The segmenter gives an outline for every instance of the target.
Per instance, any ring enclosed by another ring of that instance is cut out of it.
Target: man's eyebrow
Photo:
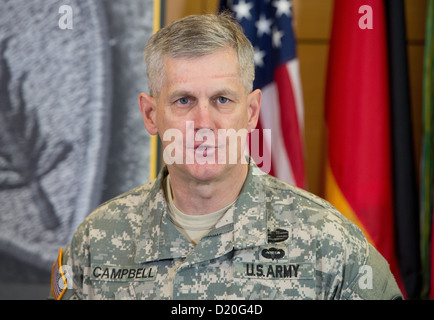
[[[170,101],[174,100],[178,98],[185,97],[190,97],[194,96],[193,93],[186,90],[175,90],[175,91],[169,94],[168,98]]]
[[[182,97],[194,97],[195,95],[194,93],[187,90],[181,89],[183,90],[176,90],[169,94],[168,97],[169,101],[172,101],[178,99]],[[217,97],[222,96],[229,97],[233,99],[237,97],[238,97],[238,95],[236,91],[229,88],[224,88],[222,89],[217,90],[210,96],[213,97]]]
[[[214,96],[227,96],[234,97],[238,96],[237,92],[228,88],[224,88],[226,89],[217,90],[215,94],[212,95]]]

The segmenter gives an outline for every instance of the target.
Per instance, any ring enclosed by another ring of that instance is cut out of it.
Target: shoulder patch
[[[67,289],[67,281],[64,273],[62,267],[62,259],[63,249],[61,248],[59,252],[58,258],[57,258],[52,267],[51,280],[51,286],[53,294],[55,300],[60,300]]]

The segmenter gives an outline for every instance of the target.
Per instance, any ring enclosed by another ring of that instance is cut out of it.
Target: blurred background
[[[285,155],[289,169],[278,169],[285,161],[271,149],[272,173],[289,172],[284,180],[325,198],[356,222],[389,261],[408,299],[429,299],[431,284],[432,176],[432,81],[432,38],[433,0],[384,1],[376,0],[267,0],[259,1],[237,0],[222,1],[216,0],[0,0],[0,299],[45,299],[50,291],[50,271],[59,249],[66,246],[79,223],[99,204],[153,178],[162,164],[157,141],[145,131],[137,102],[139,93],[147,90],[146,72],[142,56],[144,45],[155,30],[186,15],[216,12],[224,7],[232,11],[244,28],[257,28],[248,35],[257,50],[257,75],[262,51],[284,52],[278,62],[265,62],[265,68],[278,70],[279,64],[287,66],[288,90],[275,78],[254,85],[266,90],[290,92],[294,110],[292,117],[284,118],[284,103],[280,100],[282,143],[288,150]],[[357,171],[366,176],[375,171],[390,173],[365,189],[353,190],[359,184]],[[367,139],[372,142],[372,151],[362,140],[363,132],[353,138],[353,132],[363,127],[351,123],[366,116],[351,109],[364,110],[367,103]],[[387,198],[391,204],[381,204],[370,213],[366,210],[376,203],[363,203],[357,196],[370,199]],[[373,99],[360,104],[346,85]],[[297,129],[298,141],[284,142],[286,135],[294,138],[294,131],[285,134],[285,126]],[[396,154],[393,141],[395,132],[404,133],[395,144],[407,146]],[[373,90],[369,79],[380,79],[383,95]],[[269,46],[252,37],[267,35],[271,38]],[[356,160],[342,151],[337,155],[331,154],[334,149],[348,150]],[[404,172],[404,189],[395,186]],[[261,114],[263,128],[269,127],[266,114]],[[336,130],[328,130],[328,123],[345,123],[346,126],[333,125]],[[392,92],[397,81],[401,83],[398,90],[403,96]],[[403,111],[393,111],[395,101],[399,102]],[[367,10],[358,11],[364,4],[372,8],[373,15]],[[398,158],[406,158],[402,168],[395,163]],[[378,159],[377,148],[382,156],[379,165],[371,164]],[[382,189],[379,195],[366,194],[374,189]],[[370,155],[364,163],[358,153]],[[354,164],[346,170],[342,169],[348,161]],[[405,208],[404,213],[397,213],[397,208]],[[280,43],[274,42],[280,32]],[[397,65],[401,71],[392,74]],[[375,147],[377,140],[385,143]],[[333,162],[342,158],[344,164]],[[390,54],[399,51],[398,58]]]

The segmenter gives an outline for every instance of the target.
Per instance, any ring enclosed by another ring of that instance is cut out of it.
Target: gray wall
[[[0,299],[46,299],[50,290],[50,270],[60,248],[66,246],[79,223],[101,202],[148,181],[149,175],[149,136],[144,127],[137,103],[139,93],[147,90],[144,62],[142,58],[143,47],[152,33],[152,0],[0,0]]]

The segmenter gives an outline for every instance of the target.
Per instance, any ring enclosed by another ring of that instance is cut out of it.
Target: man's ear
[[[156,124],[156,100],[152,97],[148,95],[145,93],[141,93],[139,96],[139,105],[144,122],[146,128],[148,132],[152,135],[158,134],[158,130]]]
[[[248,110],[249,114],[248,125],[248,132],[250,132],[254,129],[256,128],[258,122],[261,104],[262,94],[261,90],[257,89],[256,90],[250,93],[248,97]]]

